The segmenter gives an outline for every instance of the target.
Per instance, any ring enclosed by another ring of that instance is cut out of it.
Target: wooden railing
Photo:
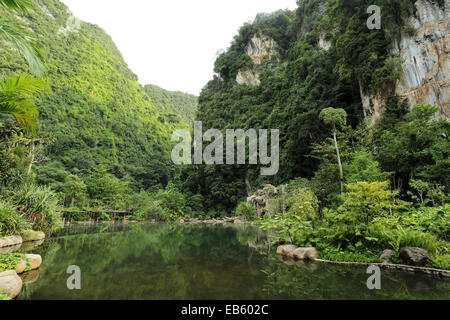
[[[132,215],[132,212],[126,211],[103,210],[90,210],[86,211],[78,210],[59,210],[63,215],[64,218],[68,220],[72,220],[72,215],[77,214],[87,214],[87,215],[89,219],[98,220],[100,214],[106,214],[110,215],[110,219],[117,220],[117,218],[123,216],[123,217],[127,216]]]

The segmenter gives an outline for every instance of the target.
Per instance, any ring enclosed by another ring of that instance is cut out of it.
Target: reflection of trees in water
[[[44,256],[38,281],[24,287],[19,299],[264,299],[291,298],[295,299],[368,298],[443,298],[450,288],[442,281],[431,281],[412,275],[382,273],[382,289],[378,292],[369,291],[365,285],[368,276],[363,269],[318,264],[317,270],[299,262],[287,265],[269,253],[271,240],[267,233],[246,225],[229,227],[217,226],[131,224],[104,226],[76,226],[75,230],[66,230],[67,236],[49,239],[34,252]],[[66,286],[67,275],[66,270],[69,265],[80,265],[82,276],[82,290],[69,291]]]
[[[280,257],[274,260],[262,270],[267,275],[263,289],[271,295],[285,294],[294,299],[313,299],[317,300],[336,299],[428,299],[450,299],[450,282],[422,275],[401,272],[382,270],[381,277],[381,290],[369,290],[365,284],[370,275],[366,273],[366,268],[349,267],[319,263],[313,265]]]

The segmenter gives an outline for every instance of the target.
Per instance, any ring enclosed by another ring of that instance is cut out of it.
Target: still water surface
[[[44,260],[40,270],[25,276],[31,282],[25,285],[18,299],[103,299],[109,300],[122,299],[140,300],[145,299],[204,299],[208,300],[223,299],[236,300],[249,299],[450,299],[450,282],[422,275],[382,271],[381,290],[369,290],[365,284],[369,276],[364,268],[348,267],[324,264],[285,263],[279,260],[274,254],[264,233],[255,228],[246,226],[234,227],[202,225],[174,225],[156,224],[68,226],[36,249],[26,252],[41,254]],[[65,272],[71,264],[81,267],[81,290],[68,290],[66,283],[69,275]]]

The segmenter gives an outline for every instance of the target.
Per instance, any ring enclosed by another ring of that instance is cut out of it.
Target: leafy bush
[[[425,232],[429,232],[437,236],[442,239],[446,240],[450,240],[450,205],[445,203],[445,206],[433,207],[421,207],[417,209],[412,209],[405,213],[401,215],[401,224],[412,228],[415,230]]]
[[[450,270],[450,254],[446,254],[446,255],[432,257],[432,262],[431,262],[434,267],[441,269]]]
[[[11,253],[9,254],[0,255],[0,272],[3,272],[9,270],[15,270],[16,267],[20,260],[25,259],[25,254],[19,253]]]
[[[18,207],[20,212],[24,214],[28,221],[31,222],[34,230],[39,230],[50,233],[56,230],[62,224],[61,215],[58,211],[58,196],[48,187],[40,187],[33,184],[25,184],[8,193],[12,204]]]
[[[242,201],[238,206],[236,210],[236,215],[245,217],[246,220],[249,221],[256,219],[257,215],[256,209],[245,201]]]
[[[398,191],[389,191],[389,181],[384,182],[371,182],[373,183],[363,182],[351,183],[346,185],[347,191],[342,196],[343,203],[339,208],[339,212],[346,215],[352,215],[359,222],[363,222],[368,224],[376,217],[384,216],[393,211],[398,209],[404,203],[394,198],[398,195]]]
[[[16,207],[7,202],[0,200],[0,236],[5,235],[17,235],[22,231],[30,228],[31,224],[26,220],[25,216],[17,211]]]
[[[140,208],[136,211],[134,213],[132,219],[137,220],[153,220],[153,219],[157,221],[166,221],[168,220],[168,216],[167,212],[163,209],[158,201],[151,201],[153,202],[149,202],[146,206]]]

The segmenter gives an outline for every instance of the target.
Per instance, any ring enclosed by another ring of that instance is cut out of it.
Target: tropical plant
[[[41,79],[38,79],[28,75],[21,75],[8,78],[0,81],[0,113],[6,113],[12,115],[23,128],[31,132],[36,132],[38,125],[38,110],[32,99],[34,94],[41,92],[45,86],[45,82]]]
[[[33,229],[51,233],[60,227],[61,221],[61,215],[58,211],[58,196],[48,187],[40,187],[33,184],[25,184],[21,186],[9,191],[9,198],[11,203],[16,206],[20,212],[24,214],[28,221],[32,223]]]
[[[34,38],[31,33],[16,20],[7,19],[0,17],[0,39],[4,40],[19,52],[27,62],[31,71],[34,75],[39,77],[43,75],[45,69],[43,59]],[[29,8],[33,5],[31,0],[0,0],[0,6],[14,11],[18,13],[27,13]]]
[[[346,125],[347,119],[347,112],[343,109],[336,109],[331,107],[322,110],[319,116],[322,121],[327,125],[331,126],[332,130],[333,138],[337,156],[339,168],[341,189],[341,193],[345,192],[344,191],[344,180],[342,163],[339,150],[337,139],[337,132],[338,128]]]
[[[0,200],[0,236],[5,235],[18,235],[22,231],[30,228],[31,224],[27,220],[24,214],[19,212],[16,207],[9,203],[3,200]]]

